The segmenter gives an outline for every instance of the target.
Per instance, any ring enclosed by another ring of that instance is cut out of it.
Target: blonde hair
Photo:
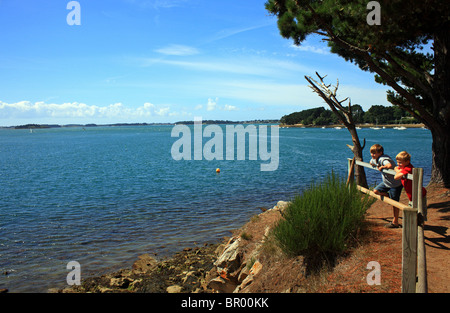
[[[373,144],[375,145],[371,146],[370,151],[371,153],[375,152],[380,153],[380,151],[383,155],[384,151],[384,148],[379,144]]]
[[[407,162],[405,161],[410,161],[411,157],[411,156],[408,152],[404,151],[401,152],[397,154],[396,159],[402,161]]]

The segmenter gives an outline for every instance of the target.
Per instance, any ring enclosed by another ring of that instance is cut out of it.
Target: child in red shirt
[[[407,179],[407,175],[413,173],[414,166],[410,163],[411,155],[405,151],[401,151],[396,157],[397,162],[398,166],[394,168],[397,174],[393,177],[396,179],[400,179],[409,199],[411,205],[412,197],[412,180]],[[426,189],[422,187],[422,193],[424,212],[426,212]]]

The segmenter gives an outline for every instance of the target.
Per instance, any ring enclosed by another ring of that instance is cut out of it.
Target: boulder
[[[231,293],[236,289],[237,285],[237,284],[229,280],[219,276],[213,279],[209,282],[207,287],[216,291],[220,293]]]
[[[253,265],[250,270],[250,274],[253,275],[253,276],[258,274],[261,270],[263,266],[262,265],[259,261],[255,261],[255,263]]]
[[[273,210],[277,210],[281,212],[282,214],[289,205],[289,202],[285,201],[278,201],[276,206],[273,207]]]
[[[167,293],[181,293],[182,289],[182,287],[178,285],[172,285],[166,288]]]
[[[239,248],[240,242],[240,237],[234,237],[229,240],[222,253],[215,262],[214,264],[217,268],[219,272],[226,271],[224,272],[230,273],[235,271],[240,268],[241,264],[240,260],[241,258],[241,253]]]
[[[139,256],[137,262],[136,260],[132,266],[132,269],[134,274],[142,274],[147,273],[151,271],[156,267],[158,262],[152,257],[148,254],[144,254],[144,255]]]

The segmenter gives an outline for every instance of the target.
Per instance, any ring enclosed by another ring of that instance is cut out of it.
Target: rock
[[[240,250],[239,252],[240,237],[234,237],[230,239],[221,255],[218,258],[214,264],[218,268],[218,272],[224,270],[229,273],[230,273],[236,270],[240,267]]]
[[[167,293],[181,293],[182,289],[182,287],[178,285],[173,285],[166,288]]]
[[[289,203],[290,202],[282,201],[278,201],[276,206],[273,207],[273,210],[279,210],[282,214],[287,207],[288,207]]]
[[[181,280],[183,284],[191,284],[197,282],[198,282],[198,278],[196,277],[196,273],[195,271],[191,271],[187,273],[186,274]]]
[[[241,284],[237,286],[233,292],[234,293],[246,292],[243,290],[253,282],[253,275],[249,275],[243,280]]]
[[[125,289],[128,288],[128,287],[133,280],[126,277],[122,277],[116,278],[112,277],[110,281],[110,286],[112,287],[116,287],[121,289]]]
[[[214,253],[216,254],[214,255],[218,255],[222,254],[226,246],[225,244],[221,244],[219,245],[218,245]]]
[[[246,265],[241,271],[239,274],[238,279],[239,282],[241,282],[250,274],[250,270]]]
[[[134,275],[135,274],[140,274],[147,273],[151,271],[156,267],[158,262],[152,257],[148,254],[144,254],[144,255],[139,256],[137,261],[135,261],[132,267]]]
[[[219,292],[220,293],[231,293],[236,289],[237,285],[229,280],[223,278],[219,276],[213,279],[209,282],[207,287],[214,290]]]
[[[259,261],[255,261],[255,262],[250,270],[250,274],[253,275],[253,276],[258,274],[261,270],[263,266]]]

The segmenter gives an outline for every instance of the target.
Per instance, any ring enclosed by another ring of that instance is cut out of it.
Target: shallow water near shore
[[[261,172],[260,165],[268,161],[256,160],[245,160],[173,160],[170,149],[177,138],[171,137],[172,126],[120,126],[122,127],[62,128],[27,130],[0,129],[0,289],[7,288],[11,292],[45,292],[50,288],[66,287],[67,263],[74,260],[80,263],[82,277],[129,266],[143,253],[157,254],[158,258],[167,257],[187,246],[218,241],[232,230],[241,226],[252,216],[261,212],[260,208],[271,208],[280,200],[287,200],[306,188],[312,180],[320,180],[332,170],[345,177],[347,172],[347,159],[353,156],[345,144],[351,144],[351,137],[346,129],[296,128],[279,128],[279,165],[276,171]],[[403,149],[411,153],[413,166],[424,168],[424,184],[428,183],[431,171],[431,133],[421,128],[401,130],[391,129],[358,129],[360,139],[366,138],[364,161],[370,160],[369,147],[375,143],[383,144],[386,154],[394,156]],[[380,174],[374,171],[366,170],[370,185],[380,181]],[[204,145],[210,138],[203,138]]]

